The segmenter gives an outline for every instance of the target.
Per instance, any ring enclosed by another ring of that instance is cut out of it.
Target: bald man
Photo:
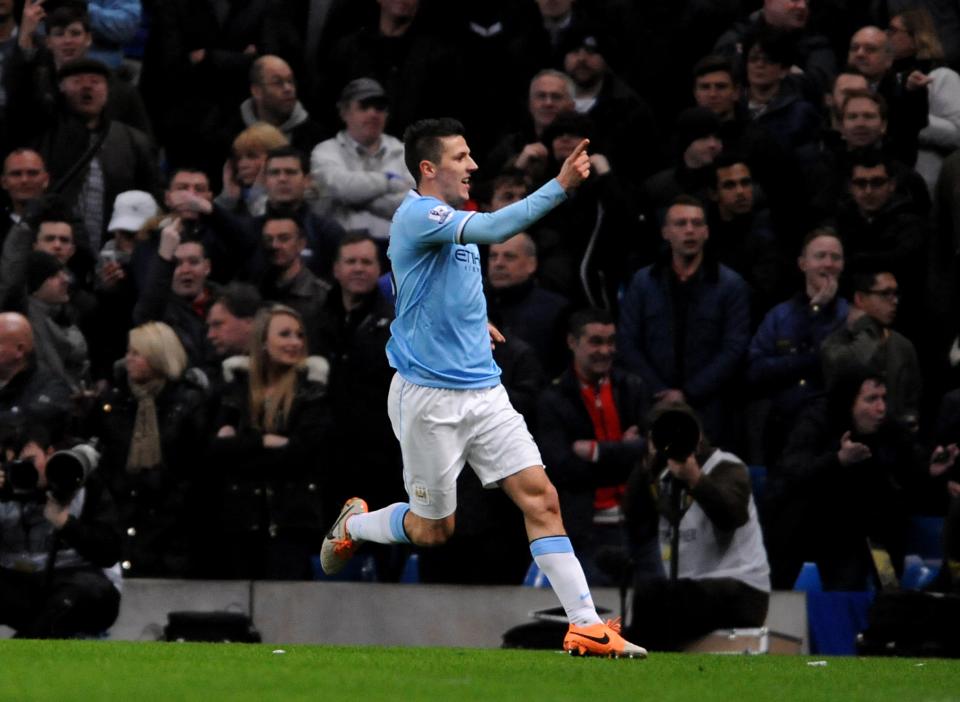
[[[534,277],[538,266],[536,244],[527,233],[521,233],[502,243],[490,245],[487,272],[488,285],[487,292],[489,317],[508,338],[516,337],[529,344],[549,377],[559,374],[567,363],[567,356],[564,331],[569,303],[563,295],[538,287]]]
[[[251,96],[241,104],[239,113],[243,124],[234,124],[233,135],[257,122],[266,122],[281,130],[294,147],[307,154],[321,141],[332,135],[331,131],[311,119],[309,113],[298,99],[297,82],[289,64],[281,58],[273,55],[266,55],[257,59],[251,66],[249,83]]]
[[[34,342],[32,330],[27,318],[17,312],[0,313],[0,427],[10,429],[27,422],[40,422],[46,425],[56,438],[64,428],[67,418],[72,408],[71,392],[68,385],[53,373],[41,371],[34,361]]]

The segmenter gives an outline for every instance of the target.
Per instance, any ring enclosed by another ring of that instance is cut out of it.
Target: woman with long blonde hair
[[[219,501],[223,508],[218,522],[223,530],[219,549],[222,560],[215,575],[222,577],[285,579],[308,579],[312,577],[310,557],[322,539],[321,488],[331,419],[326,395],[328,364],[322,357],[308,357],[303,322],[297,311],[282,305],[273,305],[260,311],[255,319],[250,353],[224,361],[224,375],[227,382],[216,438],[212,450],[216,472],[221,478]]]

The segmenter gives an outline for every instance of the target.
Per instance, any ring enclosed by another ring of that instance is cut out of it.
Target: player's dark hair
[[[424,119],[411,124],[404,133],[405,163],[418,186],[421,178],[419,164],[424,160],[438,164],[441,158],[442,150],[441,137],[464,136],[465,130],[461,122],[452,118],[440,118],[438,119]]]

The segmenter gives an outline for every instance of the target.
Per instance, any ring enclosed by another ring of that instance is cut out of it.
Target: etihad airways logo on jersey
[[[443,205],[439,205],[429,210],[428,215],[429,219],[442,225],[453,216],[454,210],[447,206]]]
[[[480,272],[480,259],[479,255],[470,249],[463,247],[458,247],[453,250],[453,258],[466,270],[474,272]]]

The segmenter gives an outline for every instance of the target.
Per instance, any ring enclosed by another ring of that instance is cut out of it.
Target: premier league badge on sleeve
[[[444,205],[439,205],[429,210],[428,215],[429,219],[442,225],[453,215],[454,211],[451,207]]]

